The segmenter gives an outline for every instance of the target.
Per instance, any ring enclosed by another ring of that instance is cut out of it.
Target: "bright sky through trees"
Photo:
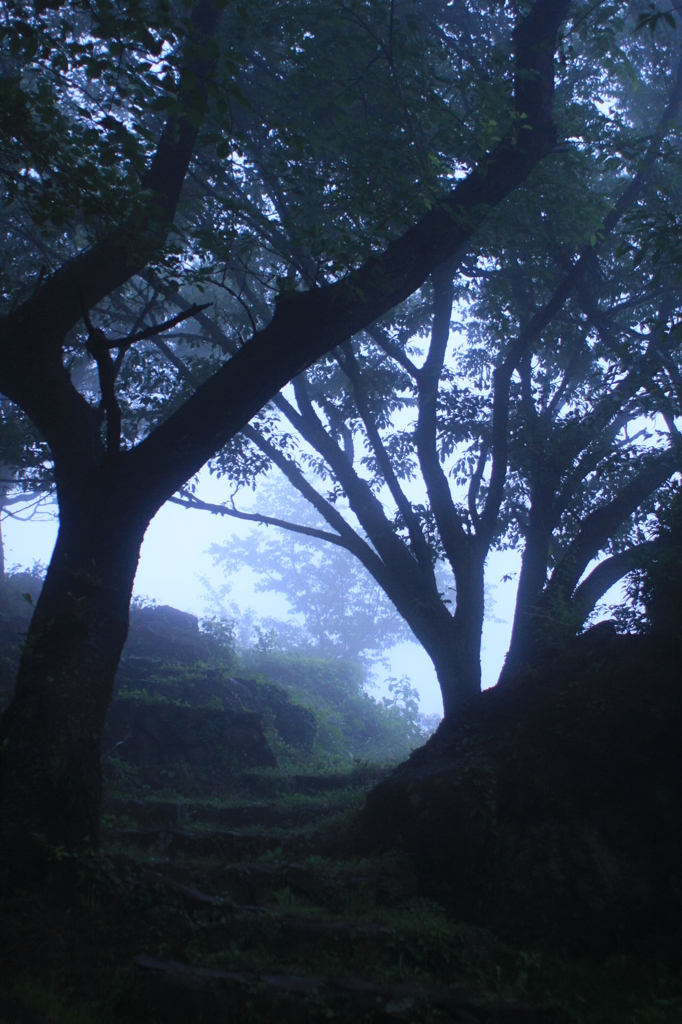
[[[205,614],[207,595],[200,578],[205,576],[218,586],[224,578],[207,552],[209,544],[226,540],[233,533],[247,533],[249,526],[197,512],[189,512],[168,503],[157,515],[150,525],[143,545],[136,583],[135,593],[198,615]],[[514,552],[493,552],[489,560],[487,574],[494,605],[484,625],[482,656],[483,687],[496,683],[508,645],[517,579],[503,580],[504,574],[517,574],[520,556]],[[57,530],[56,520],[47,518],[23,522],[18,518],[7,517],[2,523],[7,565],[31,566],[35,560],[46,564],[52,552]],[[421,647],[415,643],[402,643],[391,652],[391,669],[386,675],[408,675],[411,683],[420,693],[420,708],[425,714],[442,713],[442,700],[432,663]],[[245,607],[253,604],[262,614],[280,616],[286,611],[283,600],[269,594],[255,594],[246,571],[232,596]],[[202,476],[202,493],[220,499],[222,495],[219,483],[204,472]]]

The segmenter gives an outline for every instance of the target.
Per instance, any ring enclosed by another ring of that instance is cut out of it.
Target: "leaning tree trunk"
[[[0,723],[2,750],[0,765],[0,832],[3,866],[13,876],[42,872],[48,859],[98,843],[101,794],[101,737],[113,689],[114,678],[128,629],[129,604],[146,520],[141,524],[123,507],[113,488],[96,493],[61,496],[61,515],[58,539],[28,633],[20,663],[14,696]]]
[[[543,507],[540,512],[535,504],[531,509],[516,598],[511,638],[499,682],[503,681],[529,668],[536,660],[548,630],[548,623],[540,606],[546,579],[551,534],[545,524],[550,517]]]

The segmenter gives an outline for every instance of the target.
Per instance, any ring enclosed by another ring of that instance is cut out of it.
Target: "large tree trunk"
[[[101,491],[93,497],[77,493],[62,501],[59,536],[29,630],[19,668],[15,694],[0,723],[0,734],[3,744],[0,783],[0,825],[4,865],[14,877],[43,871],[46,862],[62,851],[70,853],[98,843],[101,793],[101,736],[113,689],[114,678],[128,629],[129,603],[146,521],[140,522],[122,507],[113,490]]]
[[[474,623],[462,623],[454,619],[450,630],[427,649],[435,668],[443,699],[444,716],[450,719],[461,713],[468,704],[480,694],[481,682],[481,668],[480,657],[482,622],[481,616],[481,627],[476,628]]]
[[[412,592],[410,603],[399,604],[392,595],[394,602],[433,662],[441,690],[445,717],[452,717],[460,713],[465,705],[480,694],[481,680],[481,665],[480,660],[482,629],[484,616],[484,560],[473,555],[457,574],[457,602],[454,616],[448,612],[440,596],[423,594],[419,597]]]

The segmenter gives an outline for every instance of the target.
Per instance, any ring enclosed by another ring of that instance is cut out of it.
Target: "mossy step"
[[[200,832],[172,829],[118,829],[116,835],[121,843],[152,851],[159,856],[171,858],[180,856],[234,861],[245,858],[250,859],[278,850],[289,854],[306,856],[310,851],[308,840],[305,836],[287,836],[219,830]]]
[[[283,774],[253,771],[243,771],[235,776],[235,787],[243,792],[262,798],[271,799],[293,793],[311,795],[370,787],[388,775],[392,770],[381,765],[363,765],[350,771],[297,774],[288,776]]]
[[[328,974],[377,970],[392,982],[414,975],[434,977],[446,982],[471,976],[472,956],[474,961],[482,958],[488,968],[490,960],[489,941],[448,926],[441,918],[425,919],[421,913],[405,915],[379,912],[375,918],[370,901],[360,901],[356,912],[352,901],[334,910],[312,901],[294,899],[288,886],[274,891],[274,898],[251,903],[234,900],[217,885],[202,885],[191,881],[185,865],[172,866],[165,862],[146,870],[147,880],[181,902],[193,921],[201,930],[201,945],[209,955],[230,956],[232,962],[264,964],[286,964],[287,973],[324,972]]]
[[[127,818],[143,827],[172,827],[177,825],[202,822],[230,827],[267,826],[298,827],[337,813],[338,807],[326,804],[314,804],[307,806],[280,807],[261,803],[238,804],[231,806],[222,806],[180,801],[180,802],[115,798],[110,798],[105,804],[104,813]]]
[[[356,897],[365,898],[369,897],[386,906],[416,895],[416,881],[410,872],[364,871],[355,866],[339,867],[327,861],[311,865],[283,862],[274,865],[243,862],[223,866],[212,878],[212,884],[229,893],[236,902],[253,905],[265,903],[273,892],[288,889],[295,898],[302,898],[329,907],[339,907]]]
[[[126,817],[139,826],[148,827],[161,827],[177,824],[184,805],[173,801],[145,800],[133,798],[106,798],[103,802],[102,812],[106,825],[106,817],[111,814],[117,818]]]
[[[186,813],[189,818],[233,827],[258,825],[267,826],[296,827],[337,812],[337,808],[325,806],[298,807],[284,808],[263,804],[246,804],[229,807],[188,807]]]
[[[409,982],[387,986],[359,976],[330,977],[314,974],[296,975],[269,968],[259,970],[219,970],[194,967],[141,955],[133,960],[138,973],[136,1009],[168,1024],[185,1024],[200,1020],[204,1024],[225,1024],[225,1020],[253,1020],[292,1024],[306,1024],[318,1020],[363,1021],[367,1024],[387,1024],[398,1021],[467,1024],[558,1024],[561,1019],[556,1012],[537,1005],[516,1000],[491,1001],[481,994],[447,986],[418,982]]]

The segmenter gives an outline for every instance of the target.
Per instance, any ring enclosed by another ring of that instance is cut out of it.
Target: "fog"
[[[145,537],[135,584],[134,594],[202,616],[211,610],[211,599],[204,580],[217,589],[226,581],[223,572],[214,566],[208,550],[212,543],[224,543],[233,534],[243,536],[253,529],[275,531],[269,527],[255,527],[231,518],[224,518],[198,511],[188,511],[172,504],[166,504],[152,522]],[[484,688],[496,682],[509,642],[519,560],[518,552],[492,552],[487,565],[488,607],[483,633],[482,667]],[[2,523],[7,567],[30,567],[36,562],[46,565],[50,558],[57,531],[57,521],[51,513],[54,507],[44,503],[34,519],[23,520],[19,505]],[[417,642],[404,642],[385,652],[391,667],[377,669],[377,697],[385,691],[384,678],[407,676],[420,695],[420,710],[426,714],[442,713],[442,703],[434,669],[428,656]],[[251,607],[261,616],[284,618],[287,612],[286,600],[277,594],[255,593],[250,571],[245,570],[231,578],[232,588],[230,599],[243,608]],[[200,475],[200,493],[204,500],[217,503],[224,501],[224,485],[205,471]]]

